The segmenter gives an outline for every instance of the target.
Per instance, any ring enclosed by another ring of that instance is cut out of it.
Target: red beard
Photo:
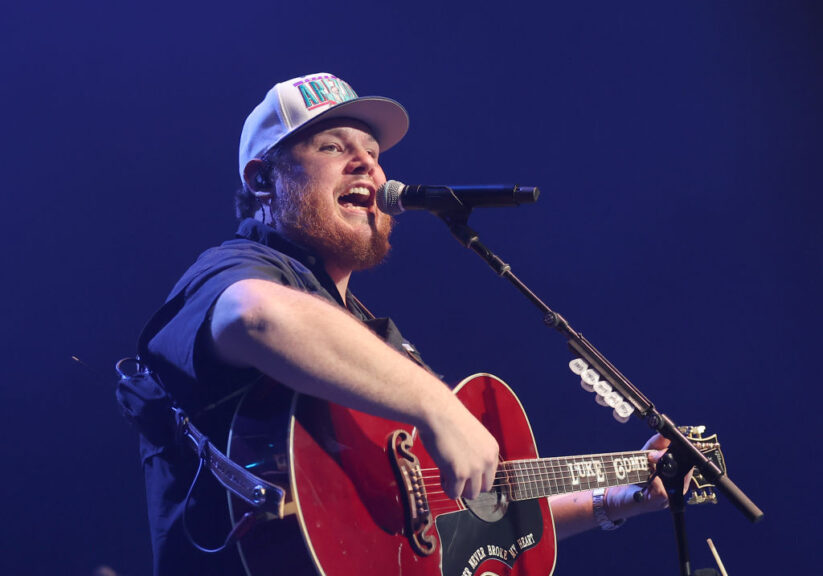
[[[373,213],[368,216],[371,234],[367,237],[360,233],[342,226],[323,215],[324,204],[319,194],[313,192],[311,182],[297,183],[289,178],[281,178],[271,211],[277,230],[293,241],[313,251],[326,262],[333,262],[336,266],[354,271],[372,268],[384,260],[390,249],[389,237],[394,224],[393,218],[383,214],[378,220]]]

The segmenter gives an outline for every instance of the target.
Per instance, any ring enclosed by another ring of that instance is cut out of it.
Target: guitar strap
[[[187,415],[174,401],[165,389],[158,374],[153,371],[143,359],[147,354],[149,341],[182,307],[184,295],[182,291],[157,311],[147,323],[138,339],[138,357],[121,359],[115,366],[119,379],[116,388],[116,398],[125,417],[152,443],[159,446],[170,445],[174,443],[188,445],[221,485],[267,517],[283,518],[285,491],[280,487],[258,477],[225,456],[191,421]],[[244,517],[232,531],[233,537],[238,538],[242,534],[235,534],[243,523],[246,531],[251,525],[251,519]]]
[[[366,319],[361,321],[379,337],[394,348],[405,351],[409,358],[420,366],[436,376],[440,377],[423,361],[422,357],[416,347],[402,336],[393,321],[389,318],[377,318],[359,299],[349,292],[347,298]]]

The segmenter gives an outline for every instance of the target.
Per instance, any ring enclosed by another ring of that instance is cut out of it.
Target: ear
[[[273,186],[266,171],[266,163],[258,157],[249,161],[244,169],[243,177],[246,185],[259,200],[267,200],[271,198],[273,194]]]

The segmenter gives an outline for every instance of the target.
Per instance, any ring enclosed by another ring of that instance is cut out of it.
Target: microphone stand
[[[582,358],[628,402],[633,406],[635,414],[652,428],[670,441],[669,449],[658,464],[658,470],[668,494],[675,528],[681,576],[691,576],[691,572],[685,526],[683,485],[687,472],[696,467],[710,483],[714,484],[752,523],[761,520],[764,514],[717,466],[689,441],[670,418],[657,410],[652,402],[645,396],[579,332],[574,331],[564,317],[552,310],[511,271],[511,267],[481,243],[476,232],[467,225],[471,208],[437,213],[460,243],[478,254],[499,276],[508,280],[542,312],[544,323],[562,334],[571,350]]]

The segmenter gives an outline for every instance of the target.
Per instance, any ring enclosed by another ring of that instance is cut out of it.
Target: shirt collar
[[[297,260],[307,267],[317,278],[326,289],[342,306],[346,307],[333,281],[326,271],[324,264],[321,258],[307,249],[294,243],[280,235],[276,230],[260,221],[253,218],[247,218],[240,222],[236,234],[237,238],[250,240],[262,244]],[[350,301],[351,292],[347,290],[347,301]]]
[[[248,218],[240,222],[236,235],[237,238],[246,239],[260,243],[294,258],[313,270],[318,266],[322,268],[322,262],[320,258],[308,250],[288,240],[282,236],[274,229],[258,220],[252,218]]]

